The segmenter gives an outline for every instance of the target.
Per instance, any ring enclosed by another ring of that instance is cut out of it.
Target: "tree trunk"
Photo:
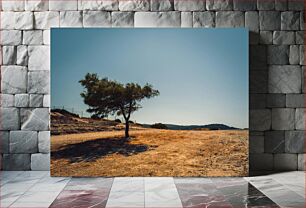
[[[125,138],[129,138],[129,120],[126,120],[125,123]]]

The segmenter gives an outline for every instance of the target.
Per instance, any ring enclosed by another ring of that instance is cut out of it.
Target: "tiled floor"
[[[200,208],[229,207],[233,208],[252,207],[285,207],[300,208],[305,207],[305,172],[289,172],[256,177],[234,178],[183,178],[159,177],[95,178],[72,178],[50,177],[48,172],[34,172],[12,171],[10,172],[1,172],[1,207],[13,207],[26,208],[24,207],[39,208],[47,207],[58,208],[100,208],[104,207],[109,208],[120,208],[124,207],[135,208],[141,207],[158,208],[162,207],[166,208],[180,208],[185,207]]]

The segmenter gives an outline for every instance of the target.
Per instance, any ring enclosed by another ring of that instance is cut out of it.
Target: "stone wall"
[[[55,0],[3,0],[1,16],[1,41],[2,49],[1,84],[1,150],[2,166],[4,170],[45,170],[49,169],[50,155],[49,115],[50,99],[50,65],[49,57],[50,27],[207,27],[248,27],[250,32],[250,170],[304,170],[304,87],[303,83],[304,77],[304,10],[303,0],[180,0]]]

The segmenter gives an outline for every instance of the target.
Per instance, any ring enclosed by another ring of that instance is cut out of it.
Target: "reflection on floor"
[[[234,178],[187,178],[155,177],[97,178],[76,178],[50,177],[48,172],[34,172],[12,171],[10,172],[1,172],[1,207],[22,207],[41,208],[45,207],[60,208],[72,208],[76,207],[81,208],[100,208],[104,207],[111,208],[127,207],[134,208],[143,207],[158,208],[163,207],[172,208],[193,207],[191,208],[219,207],[230,207],[234,208],[239,207],[270,207],[285,207],[300,208],[305,207],[305,172],[289,172],[256,177]]]

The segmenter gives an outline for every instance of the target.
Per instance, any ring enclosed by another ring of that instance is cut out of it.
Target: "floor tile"
[[[60,194],[52,204],[49,208],[89,208],[87,207],[96,208],[101,208],[105,207],[108,196],[108,193],[101,194],[96,191],[92,190],[65,190],[60,193]]]
[[[70,180],[70,178],[60,178],[56,177],[56,178],[47,177],[41,179],[31,187],[28,191],[56,191],[62,191],[68,183]]]
[[[8,208],[48,208],[52,202],[26,202],[18,201],[14,203]]]
[[[183,207],[177,191],[176,189],[171,189],[173,190],[168,189],[170,190],[163,190],[157,191],[145,192],[145,207],[157,208],[158,207],[178,208]]]
[[[305,206],[305,172],[292,171],[294,172],[272,174],[267,176],[226,178],[183,178],[161,177],[145,177],[89,178],[51,177],[49,172],[43,171],[34,172],[18,171],[4,171],[1,175],[1,207],[22,207],[41,208],[45,207],[58,208],[86,208],[90,207],[99,208],[136,208],[141,207],[158,208],[162,207],[173,208],[202,208],[206,207],[213,208],[259,207],[261,208],[288,207],[297,208]]]
[[[252,185],[272,200],[277,204],[284,207],[304,207],[305,205],[305,201],[304,197],[301,196],[295,192],[289,189],[285,186],[277,182],[269,176],[264,176],[266,177],[253,177],[248,179]]]
[[[111,188],[112,193],[113,192],[144,192],[144,182],[143,178],[131,178],[129,177],[125,179],[123,178],[115,178]]]
[[[1,172],[0,170],[0,180],[1,178],[0,182],[1,186],[8,182],[9,182],[14,179],[19,175],[23,173],[25,171],[3,171]]]
[[[305,174],[301,174],[301,171],[295,171],[291,172],[280,173],[269,175],[270,178],[283,185],[287,188],[293,191],[298,194],[304,198],[305,198]]]
[[[172,177],[160,177],[158,178],[145,178],[145,207],[149,207],[153,208],[160,207],[173,207],[177,208],[182,207],[182,204],[178,194],[177,189],[175,185],[174,180]]]
[[[79,190],[83,191],[84,190],[104,192],[108,193],[110,190],[112,186],[113,182],[113,178],[72,178],[69,182],[65,187],[65,190]]]
[[[145,200],[144,196],[144,192],[111,192],[109,196],[109,198],[106,205],[106,208],[140,208],[144,207]]]
[[[164,178],[145,178],[144,182],[145,192],[152,192],[162,190],[171,190],[176,188],[174,183],[174,179],[170,177],[166,177]]]

